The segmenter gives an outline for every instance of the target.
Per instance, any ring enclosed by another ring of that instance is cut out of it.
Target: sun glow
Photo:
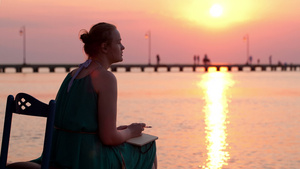
[[[186,20],[190,23],[194,25],[198,25],[203,28],[209,29],[210,30],[215,29],[213,30],[229,28],[234,26],[248,21],[254,19],[256,15],[255,10],[256,7],[254,2],[250,1],[238,1],[232,0],[215,2],[207,1],[198,1],[194,0],[188,4],[181,4],[181,8],[178,7],[176,12],[174,16],[180,15],[180,18]],[[179,11],[178,9],[183,9]]]
[[[219,4],[214,4],[210,9],[210,13],[212,17],[220,17],[222,15],[223,11],[223,7]]]

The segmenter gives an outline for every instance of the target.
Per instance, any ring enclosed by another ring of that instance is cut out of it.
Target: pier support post
[[[276,67],[275,66],[271,66],[271,71],[276,71]]]
[[[34,67],[33,70],[33,72],[37,73],[38,71],[38,67]]]
[[[255,71],[255,66],[251,66],[251,71]]]
[[[295,71],[294,66],[290,66],[290,70],[293,71],[294,69]]]
[[[227,68],[228,71],[231,71],[232,69],[231,65],[230,67],[229,65]]]
[[[216,67],[217,71],[220,71],[220,66],[218,66]]]
[[[117,67],[111,67],[111,71],[113,72],[117,72]]]
[[[241,66],[239,66],[238,69],[238,71],[243,71],[243,67]]]
[[[20,67],[16,67],[16,71],[17,73],[21,73],[22,72],[22,68]]]
[[[70,72],[70,67],[66,67],[66,72]]]
[[[143,73],[145,68],[143,66],[142,68],[141,66],[141,70]]]
[[[158,71],[158,67],[156,65],[154,68],[155,73],[156,72]]]
[[[286,66],[282,66],[281,69],[282,71],[286,71],[287,69],[287,67]]]
[[[131,68],[130,70],[130,67],[126,67],[126,72],[130,72]]]
[[[51,73],[55,72],[55,67],[50,67],[50,71]]]
[[[167,67],[167,71],[170,72],[171,71],[171,67]]]
[[[182,72],[183,71],[183,67],[179,67],[180,72]]]

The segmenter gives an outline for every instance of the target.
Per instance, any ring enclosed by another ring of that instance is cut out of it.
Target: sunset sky
[[[193,55],[199,55],[201,60],[206,53],[213,63],[245,63],[247,58],[247,44],[243,37],[249,34],[249,53],[253,58],[255,64],[259,58],[261,64],[269,63],[269,56],[272,55],[272,63],[289,63],[300,64],[300,0],[240,0],[141,0],[137,1],[129,0],[50,0],[0,0],[0,63],[23,63],[23,37],[19,34],[22,26],[26,26],[26,63],[81,63],[85,58],[82,48],[83,46],[77,35],[81,29],[89,30],[92,25],[99,22],[107,22],[115,24],[120,32],[125,49],[124,54],[124,63],[148,63],[149,40],[144,38],[147,32],[151,30],[151,62],[156,63],[155,55],[159,54],[161,58],[161,63],[193,63]],[[211,7],[217,3],[222,10],[214,14],[210,13]]]

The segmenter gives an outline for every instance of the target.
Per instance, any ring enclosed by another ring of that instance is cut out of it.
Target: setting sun
[[[210,9],[210,13],[212,17],[220,17],[222,15],[223,11],[223,7],[219,4],[214,4]]]

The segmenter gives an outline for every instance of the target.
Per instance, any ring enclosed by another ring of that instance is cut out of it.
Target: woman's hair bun
[[[83,29],[82,28],[79,32],[79,37],[84,44],[88,43],[91,41],[90,38],[91,40],[89,32],[87,30]]]
[[[85,44],[90,42],[89,34],[88,33],[84,33],[80,36],[80,40],[81,39],[84,44],[85,42]]]

